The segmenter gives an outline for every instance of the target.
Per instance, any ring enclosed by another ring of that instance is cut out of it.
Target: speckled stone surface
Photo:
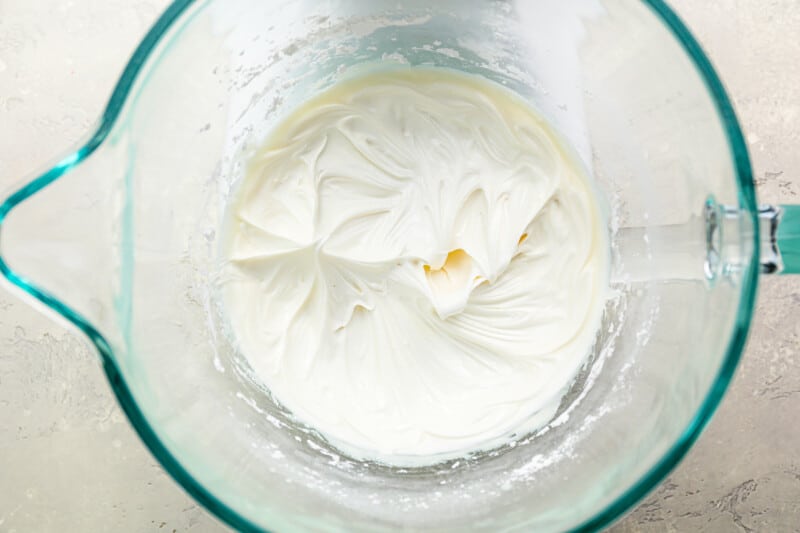
[[[219,532],[226,529],[190,499],[165,473],[139,442],[115,402],[94,357],[83,341],[41,316],[14,295],[0,289],[0,532],[113,531]],[[795,417],[800,405],[800,277],[763,279],[757,315],[739,373],[720,410],[688,457],[658,489],[611,529],[617,533],[675,531],[800,531],[800,426]],[[6,191],[12,184],[77,141],[93,124],[131,50],[168,1],[157,0],[0,0],[0,191]],[[673,0],[673,4],[711,56],[734,99],[750,145],[761,201],[780,203],[800,202],[800,4],[797,0]]]

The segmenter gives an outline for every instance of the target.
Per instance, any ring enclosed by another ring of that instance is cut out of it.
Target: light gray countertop
[[[114,400],[93,353],[74,334],[49,321],[11,293],[0,291],[0,532],[29,531],[225,531],[224,527],[196,504],[167,476],[138,440]],[[765,278],[761,285],[757,314],[742,365],[717,415],[686,459],[658,489],[612,529],[618,532],[647,531],[800,531],[800,427],[795,418],[800,401],[800,276],[793,278]],[[0,192],[64,151],[90,130],[128,56],[168,0],[0,0]],[[673,5],[705,47],[734,99],[750,146],[761,202],[800,203],[800,2],[796,0],[673,0]]]

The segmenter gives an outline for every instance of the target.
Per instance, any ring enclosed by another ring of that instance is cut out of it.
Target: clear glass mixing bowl
[[[685,453],[711,415],[730,380],[746,339],[759,272],[799,271],[797,209],[757,207],[747,152],[730,101],[700,48],[675,15],[659,0],[332,1],[176,0],[148,33],[123,73],[95,132],[78,148],[10,193],[0,208],[2,233],[0,270],[10,282],[83,331],[95,345],[119,401],[146,445],[181,485],[210,510],[237,529],[288,531],[377,531],[401,528],[431,531],[593,530],[609,523],[649,491]],[[217,296],[218,228],[228,194],[242,174],[242,161],[281,117],[303,100],[342,77],[378,64],[441,66],[480,75],[511,88],[538,108],[571,144],[597,182],[609,210],[614,289],[593,354],[551,424],[532,435],[521,435],[499,449],[431,467],[403,469],[349,459],[283,411],[255,380],[234,347]]]

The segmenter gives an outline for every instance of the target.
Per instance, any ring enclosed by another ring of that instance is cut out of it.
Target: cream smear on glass
[[[543,119],[512,92],[480,78],[431,67],[372,72],[340,83],[313,98],[287,117],[250,159],[246,173],[228,208],[224,252],[223,300],[238,347],[264,386],[293,414],[350,455],[393,463],[432,462],[500,444],[513,433],[530,431],[548,422],[591,350],[600,322],[609,274],[608,237],[595,192],[587,176]]]

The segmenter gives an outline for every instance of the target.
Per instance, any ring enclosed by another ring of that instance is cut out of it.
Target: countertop
[[[11,293],[0,290],[0,531],[170,531],[214,532],[227,530],[194,502],[162,470],[139,441],[116,404],[94,355],[76,335],[43,317]],[[616,532],[651,531],[797,531],[800,527],[800,426],[794,416],[800,404],[800,277],[764,277],[760,290],[757,314],[743,361],[721,408],[689,455],[659,488],[611,529]],[[168,0],[0,0],[0,191],[74,144],[92,127],[118,75],[141,36],[165,6]],[[800,203],[800,4],[795,0],[673,0],[672,4],[704,46],[734,99],[750,147],[761,202]]]

